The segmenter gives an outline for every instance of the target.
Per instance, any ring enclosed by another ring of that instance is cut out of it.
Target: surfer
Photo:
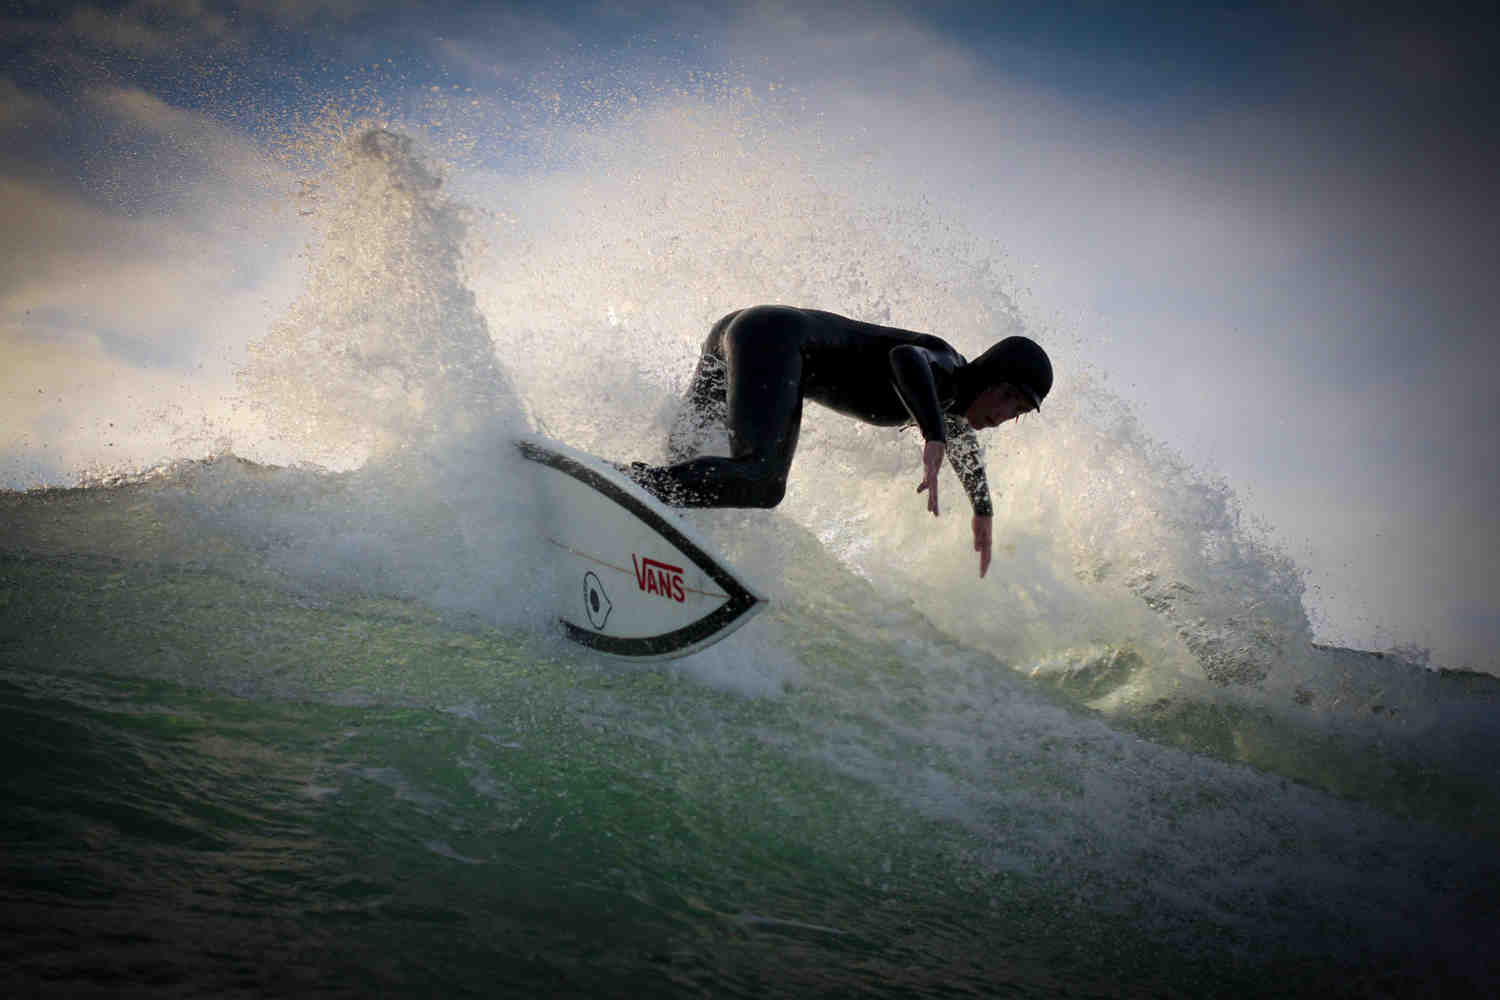
[[[927,493],[927,510],[938,516],[938,471],[946,455],[971,501],[973,540],[983,578],[992,556],[992,506],[975,430],[993,427],[1038,408],[1052,386],[1052,366],[1043,348],[1024,336],[1005,337],[971,363],[937,336],[857,321],[830,312],[780,306],[757,306],[727,314],[711,328],[681,410],[668,436],[668,466],[631,465],[624,470],[647,490],[673,506],[773,508],[781,501],[798,439],[803,401],[809,399],[878,427],[916,424],[923,436],[923,479],[916,491]],[[728,428],[730,457],[698,456],[705,432],[716,423]]]

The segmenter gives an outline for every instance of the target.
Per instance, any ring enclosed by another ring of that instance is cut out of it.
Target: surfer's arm
[[[905,343],[890,350],[889,357],[893,386],[904,407],[921,431],[925,442],[923,454],[924,474],[918,492],[927,491],[927,509],[936,517],[939,513],[937,473],[942,461],[947,440],[946,425],[938,395],[929,352],[921,347]]]
[[[970,500],[976,516],[991,517],[993,512],[983,461],[983,457],[975,431],[967,422],[955,417],[949,417],[946,456]]]
[[[950,416],[948,420],[950,433],[946,453],[949,461],[970,499],[974,512],[972,520],[973,547],[980,557],[980,578],[986,574],[992,556],[992,507],[980,447],[974,429],[964,421]]]
[[[939,400],[936,381],[932,369],[931,355],[925,348],[910,344],[903,344],[889,351],[889,362],[892,375],[892,383],[902,403],[927,442],[946,443],[948,439],[942,407]]]

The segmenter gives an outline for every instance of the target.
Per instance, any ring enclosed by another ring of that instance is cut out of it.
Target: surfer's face
[[[1033,408],[1021,392],[1008,383],[1000,383],[985,390],[976,397],[965,413],[966,420],[976,429],[995,427]]]

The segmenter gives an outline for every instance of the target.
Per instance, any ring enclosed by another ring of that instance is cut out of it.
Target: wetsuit
[[[712,507],[773,507],[781,501],[798,439],[803,401],[808,399],[876,426],[918,425],[925,440],[945,442],[947,455],[978,516],[993,513],[976,433],[962,415],[980,390],[962,355],[936,336],[855,321],[832,313],[778,306],[758,306],[729,314],[713,325],[668,444],[670,466],[652,467],[637,464],[627,471],[650,491],[674,505]],[[694,457],[706,426],[721,421],[728,429],[731,457]]]

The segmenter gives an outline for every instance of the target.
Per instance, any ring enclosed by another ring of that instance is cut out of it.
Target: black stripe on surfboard
[[[524,457],[557,470],[583,483],[632,513],[687,556],[725,591],[729,599],[711,614],[677,630],[657,636],[628,638],[611,636],[584,629],[565,620],[560,620],[569,638],[583,645],[619,656],[666,656],[698,644],[754,609],[760,600],[706,553],[657,512],[608,478],[576,460],[530,441],[519,440],[515,443]]]

